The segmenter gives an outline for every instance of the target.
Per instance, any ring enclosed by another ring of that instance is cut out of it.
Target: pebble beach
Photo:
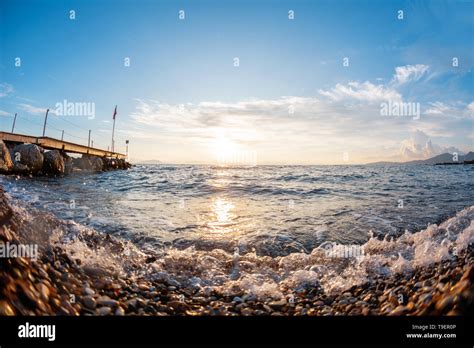
[[[41,248],[40,256],[36,260],[26,257],[0,258],[0,315],[98,315],[130,315],[163,316],[175,315],[194,316],[220,315],[225,316],[321,316],[346,315],[365,316],[389,315],[465,315],[474,311],[474,261],[472,245],[460,252],[456,257],[432,264],[428,267],[420,267],[403,274],[376,277],[369,282],[354,286],[339,293],[328,293],[317,285],[286,294],[281,298],[261,298],[237,289],[235,293],[212,291],[204,294],[196,289],[182,286],[177,282],[140,276],[138,271],[134,277],[127,277],[88,267],[57,244]],[[18,244],[26,242],[19,230],[24,228],[24,223],[2,190],[0,194],[0,219],[2,223],[0,239],[3,243]],[[123,242],[112,236],[96,234],[87,242],[106,246],[120,254],[124,249]],[[149,255],[129,267],[138,269],[156,261],[157,256]],[[48,222],[54,224],[54,217]]]

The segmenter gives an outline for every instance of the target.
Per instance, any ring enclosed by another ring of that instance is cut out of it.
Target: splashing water
[[[109,273],[130,278],[147,278],[194,289],[205,295],[215,291],[230,295],[242,292],[258,298],[281,298],[309,287],[319,287],[328,293],[336,293],[378,277],[411,272],[418,267],[453,258],[473,243],[474,198],[470,189],[472,167],[394,166],[388,168],[374,166],[215,168],[200,166],[137,166],[133,170],[54,179],[1,177],[1,183],[12,198],[14,210],[20,215],[29,238],[41,243],[59,245],[93,274]],[[454,216],[438,225],[428,223],[439,223],[449,216]]]
[[[474,243],[474,205],[439,225],[434,224],[423,230],[416,233],[407,232],[397,238],[388,238],[380,239],[373,236],[363,245],[350,245],[332,244],[330,249],[323,247],[314,248],[310,253],[295,252],[288,255],[275,257],[258,255],[255,251],[239,254],[238,249],[233,253],[217,248],[209,251],[199,250],[193,247],[182,249],[171,247],[160,250],[144,249],[130,242],[105,237],[100,233],[70,221],[59,221],[50,237],[49,243],[60,246],[75,259],[80,259],[83,266],[89,270],[102,270],[115,275],[131,278],[145,278],[153,280],[160,280],[182,287],[187,287],[208,294],[214,290],[226,295],[242,292],[260,299],[271,298],[277,299],[310,287],[321,287],[326,293],[333,294],[370,281],[381,276],[389,276],[400,273],[408,274],[418,267],[424,267],[433,263],[451,259]],[[25,210],[16,208],[27,221],[33,217]],[[355,250],[362,250],[354,256],[336,250]],[[157,256],[154,262],[146,263],[146,259],[151,255]]]

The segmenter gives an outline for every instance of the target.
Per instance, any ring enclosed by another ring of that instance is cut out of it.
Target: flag
[[[117,107],[116,105],[113,115],[113,119],[114,121],[117,114]]]

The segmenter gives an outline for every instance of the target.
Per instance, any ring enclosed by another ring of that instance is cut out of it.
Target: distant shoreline
[[[456,155],[448,153],[444,153],[425,160],[417,160],[401,162],[383,161],[364,163],[350,163],[328,164],[267,164],[265,163],[255,165],[257,166],[352,166],[375,165],[421,165],[419,164],[431,165],[466,164],[474,164],[474,152],[471,151],[464,155]],[[133,164],[138,165],[190,165],[205,166],[219,166],[219,163],[168,163],[157,160],[147,160],[143,161],[132,161]],[[246,165],[234,164],[236,165],[229,164],[222,167],[246,167]]]

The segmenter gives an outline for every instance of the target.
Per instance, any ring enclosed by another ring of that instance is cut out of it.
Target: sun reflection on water
[[[216,223],[221,226],[224,226],[229,224],[232,222],[234,215],[232,211],[235,207],[233,203],[226,199],[218,197],[213,201],[212,206],[212,213]]]

